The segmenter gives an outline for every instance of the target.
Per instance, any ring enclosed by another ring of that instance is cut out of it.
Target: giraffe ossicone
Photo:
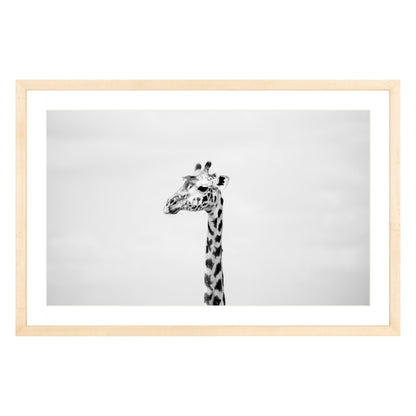
[[[208,215],[208,232],[206,246],[206,254],[204,282],[206,287],[204,298],[204,303],[208,305],[225,305],[224,284],[224,280],[222,268],[222,242],[223,220],[223,201],[221,190],[225,188],[229,181],[229,176],[219,175],[208,173],[212,163],[208,161],[202,170],[201,164],[197,163],[192,175],[183,176],[184,183],[166,203],[164,209],[164,214],[176,214],[182,210],[197,212],[198,211],[206,211]]]

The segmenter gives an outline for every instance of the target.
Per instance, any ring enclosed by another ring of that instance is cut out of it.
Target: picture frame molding
[[[78,336],[130,336],[134,335],[149,336],[302,336],[330,336],[334,335],[351,336],[400,336],[400,81],[396,80],[16,80],[16,201],[16,290],[15,333],[19,336],[59,336],[63,335]],[[202,91],[266,91],[270,90],[291,91],[389,91],[389,325],[384,325],[257,325],[173,325],[143,325],[53,326],[27,325],[27,91],[66,91],[125,91],[129,90]]]

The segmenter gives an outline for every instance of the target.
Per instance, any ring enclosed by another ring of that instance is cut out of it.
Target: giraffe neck
[[[208,211],[208,232],[206,250],[205,275],[204,279],[206,288],[204,299],[205,304],[210,305],[225,305],[224,282],[222,267],[222,253],[223,205],[223,198],[219,196],[217,205],[212,211]]]

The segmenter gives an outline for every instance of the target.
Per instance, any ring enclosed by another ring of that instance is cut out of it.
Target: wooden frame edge
[[[27,167],[26,160],[27,154],[26,137],[27,133],[26,129],[27,119],[27,91],[22,82],[16,80],[16,179],[16,193],[15,197],[16,211],[16,234],[15,238],[16,252],[16,281],[15,285],[16,307],[16,314],[15,323],[16,335],[20,335],[27,326],[26,305],[27,294],[26,293],[27,283],[26,279],[27,273],[27,226],[26,228],[27,214],[26,210],[27,204],[26,194],[27,188]]]
[[[395,336],[400,334],[391,325],[387,326],[261,326],[189,326],[184,326],[26,326],[20,329],[17,335],[24,336]]]
[[[393,80],[19,80],[17,81],[25,90],[143,90],[258,90],[290,90],[288,91],[301,90],[309,91],[316,90],[390,90],[396,87],[399,81]]]
[[[247,336],[400,336],[400,81],[396,80],[207,80],[16,80],[16,319],[15,332],[17,336],[105,336],[109,335],[124,336]],[[27,90],[254,90],[304,90],[308,91],[315,90],[380,90],[389,91],[389,127],[390,131],[389,188],[389,259],[389,325],[383,326],[27,326],[27,163]]]
[[[390,324],[397,334],[400,335],[400,241],[401,235],[400,212],[400,81],[394,81],[389,91],[389,192],[389,313]]]

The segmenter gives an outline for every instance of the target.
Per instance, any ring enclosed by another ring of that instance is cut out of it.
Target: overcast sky
[[[165,201],[182,185],[182,175],[191,174],[196,163],[213,162],[211,171],[230,176],[229,186],[223,191],[224,205],[223,264],[227,305],[328,305],[369,304],[369,111],[162,111],[47,111],[47,304],[64,305],[203,305],[206,213],[181,212],[175,216],[162,214]]]

